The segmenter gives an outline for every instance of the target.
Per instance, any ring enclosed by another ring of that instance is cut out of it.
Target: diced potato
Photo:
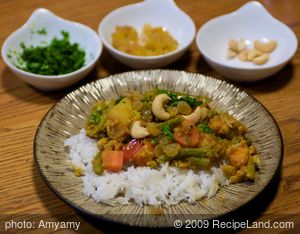
[[[110,138],[117,140],[123,140],[128,136],[130,132],[129,130],[129,126],[134,117],[134,113],[132,109],[132,104],[131,100],[127,98],[123,98],[119,103],[112,108],[110,110],[107,115],[106,128],[107,126],[107,133]]]
[[[222,169],[225,176],[229,178],[230,176],[231,178],[231,176],[236,174],[236,168],[234,166],[228,165],[222,165],[221,168]]]
[[[117,122],[121,124],[121,125],[128,126],[132,120],[133,116],[133,113],[132,104],[131,100],[127,98],[123,98],[121,101],[112,108],[110,110],[107,115],[107,125],[114,124],[112,123]]]

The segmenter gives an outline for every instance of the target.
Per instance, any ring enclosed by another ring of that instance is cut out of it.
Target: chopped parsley
[[[38,34],[43,35],[47,35],[47,32],[45,28],[43,28],[41,29],[36,31]]]
[[[203,122],[197,125],[198,130],[199,129],[204,133],[209,133],[209,134],[213,133],[213,129],[212,129],[208,126],[208,122],[206,121]]]
[[[177,106],[177,105],[179,101],[184,101],[188,103],[193,109],[198,106],[202,104],[202,101],[200,101],[193,97],[189,96],[178,96],[178,94],[174,92],[171,92],[164,90],[159,89],[158,92],[158,94],[166,94],[168,95],[170,99],[168,103],[171,106]]]
[[[151,144],[153,145],[157,145],[158,143],[158,139],[159,138],[155,137],[151,139]]]
[[[69,73],[79,69],[84,65],[85,61],[85,54],[84,50],[80,47],[78,43],[70,43],[69,33],[64,31],[60,31],[63,37],[62,39],[53,38],[49,45],[45,46],[28,47],[23,43],[20,44],[22,51],[19,57],[25,64],[16,66],[21,69],[32,73],[44,75],[60,75]]]
[[[194,108],[202,104],[202,102],[198,100],[197,99],[190,96],[184,96],[180,98],[179,97],[180,101],[184,101],[188,103],[191,107],[192,108]]]
[[[172,133],[170,125],[167,123],[163,123],[161,127],[161,130],[164,135],[167,136],[168,139],[171,140],[173,139],[173,133]]]

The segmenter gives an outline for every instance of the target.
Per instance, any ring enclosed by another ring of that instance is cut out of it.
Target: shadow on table
[[[197,73],[218,78],[221,78],[221,75],[212,69],[204,59],[202,55],[199,55],[196,64],[196,69]]]
[[[177,70],[186,70],[187,68],[190,64],[192,60],[192,54],[191,49],[188,49],[184,54],[183,56],[182,56],[176,61],[165,67],[164,69]]]
[[[132,69],[125,65],[121,63],[116,59],[104,48],[101,57],[100,67],[108,74],[111,75],[118,73],[126,72],[132,70]]]
[[[229,222],[235,221],[238,222],[242,222],[248,220],[249,224],[259,218],[272,201],[274,198],[278,189],[280,180],[280,172],[278,172],[270,183],[257,197],[242,207],[230,213],[219,218],[220,221]],[[88,222],[96,228],[99,229],[105,233],[116,233],[118,230],[122,230],[122,233],[158,233],[181,232],[187,231],[190,232],[200,232],[200,229],[186,229],[182,228],[178,229],[172,228],[146,228],[132,227],[125,225],[118,224],[94,218],[81,213],[78,214],[87,222]],[[210,228],[206,229],[202,228],[201,231],[202,233],[213,232],[211,231],[218,232],[232,233],[235,231],[232,229],[214,229]],[[210,222],[210,227],[212,226]]]
[[[24,82],[11,72],[9,68],[5,67],[2,73],[2,85],[4,92],[8,93],[13,96],[17,99],[22,99],[22,101],[39,104],[49,104],[59,100],[63,97],[68,93],[81,86],[98,78],[98,64],[86,77],[77,83],[69,87],[60,90],[48,91],[43,91],[36,88]],[[28,88],[24,88],[24,86],[28,86]],[[41,98],[42,95],[46,98]],[[22,89],[22,91],[19,90]]]
[[[234,84],[246,90],[253,91],[256,93],[270,93],[278,90],[283,88],[291,82],[293,78],[294,72],[294,66],[290,63],[277,73],[270,77],[257,82],[249,83],[243,83],[231,82]]]

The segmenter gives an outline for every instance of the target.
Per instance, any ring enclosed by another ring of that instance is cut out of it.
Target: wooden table
[[[38,124],[52,105],[70,91],[87,82],[104,77],[111,74],[130,70],[130,68],[123,66],[104,51],[102,55],[97,69],[90,74],[85,80],[70,88],[62,91],[49,93],[36,90],[18,79],[7,67],[1,59],[0,64],[0,189],[0,233],[3,229],[4,220],[19,219],[19,221],[47,218],[53,220],[67,221],[72,220],[81,222],[79,233],[95,232],[103,233],[108,224],[98,224],[78,214],[51,191],[41,178],[34,162],[33,155],[33,140]],[[291,62],[281,72],[266,80],[251,84],[235,84],[256,97],[272,113],[279,125],[284,139],[284,155],[281,173],[264,197],[258,198],[256,202],[244,210],[253,220],[262,220],[265,214],[272,214],[271,219],[299,220],[295,214],[300,215],[300,73],[300,54],[298,50]],[[25,22],[33,11],[39,7],[45,7],[62,17],[85,24],[97,31],[98,24],[105,15],[116,8],[134,2],[129,0],[114,0],[110,1],[98,0],[75,0],[69,1],[51,0],[15,0],[7,1],[1,0],[0,5],[0,18],[1,32],[0,39],[1,45],[8,36]],[[198,28],[209,19],[235,10],[247,1],[241,0],[224,1],[220,0],[201,1],[191,0],[176,0],[177,5],[191,16]],[[273,0],[266,0],[262,2],[270,13],[293,29],[299,39],[300,36],[300,1],[296,0],[277,1]],[[184,70],[192,72],[216,74],[204,61],[193,42],[189,50],[180,60],[166,68]],[[41,233],[57,232],[52,229],[22,229],[21,231],[33,231]],[[283,230],[273,228],[272,233],[278,233]],[[76,231],[70,229],[64,231],[72,233]]]

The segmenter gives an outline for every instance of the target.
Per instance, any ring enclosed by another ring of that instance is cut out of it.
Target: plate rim
[[[226,80],[219,79],[211,76],[211,75],[202,74],[197,72],[191,72],[182,70],[172,69],[151,69],[147,70],[135,70],[123,72],[112,74],[107,76],[84,84],[74,89],[66,94],[52,105],[49,110],[45,113],[38,126],[35,132],[33,143],[33,153],[35,164],[38,169],[38,171],[43,180],[56,196],[66,203],[76,211],[89,216],[96,219],[116,224],[143,228],[141,227],[162,228],[173,227],[171,226],[155,226],[137,225],[133,225],[129,223],[118,220],[111,219],[105,216],[105,214],[96,214],[91,212],[71,201],[66,197],[59,192],[51,183],[43,172],[37,156],[37,139],[43,123],[48,115],[61,101],[72,93],[74,93],[84,87],[89,85],[93,85],[101,80],[108,79],[112,77],[116,76],[135,73],[158,72],[183,72],[189,75],[198,75],[207,77],[211,79],[218,80],[226,84],[232,85],[235,88],[240,92],[244,92],[252,99],[259,104],[267,113],[271,118],[277,130],[280,144],[280,157],[276,169],[272,171],[272,175],[265,185],[255,195],[241,205],[223,214],[214,214],[214,217],[210,217],[206,218],[207,220],[216,219],[220,218],[238,210],[239,209],[245,206],[259,196],[265,189],[269,185],[274,182],[274,179],[280,170],[282,163],[284,155],[284,143],[282,134],[279,125],[274,117],[268,109],[256,98],[248,92],[242,88]],[[151,214],[150,214],[152,216],[156,216]]]

